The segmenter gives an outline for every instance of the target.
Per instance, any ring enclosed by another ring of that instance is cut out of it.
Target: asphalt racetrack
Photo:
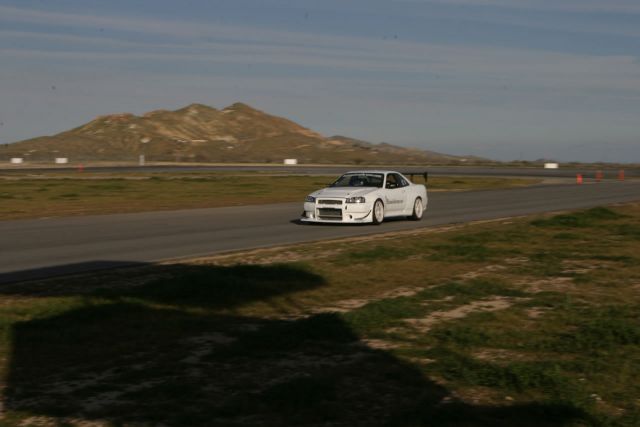
[[[295,203],[140,213],[27,220],[0,221],[0,283],[4,283],[125,265],[186,257],[193,257],[229,251],[317,240],[363,235],[487,219],[491,219],[633,201],[640,201],[640,181],[606,182],[581,185],[544,185],[515,189],[483,191],[430,193],[428,210],[423,220],[419,222],[393,220],[379,226],[317,225],[304,225],[297,222],[302,209],[302,201]]]

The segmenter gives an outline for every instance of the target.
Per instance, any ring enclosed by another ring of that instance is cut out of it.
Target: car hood
[[[311,196],[316,197],[342,198],[366,196],[368,194],[378,189],[373,187],[357,188],[352,187],[334,188],[329,187],[317,191],[311,194]]]

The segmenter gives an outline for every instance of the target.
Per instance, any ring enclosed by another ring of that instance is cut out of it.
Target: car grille
[[[320,219],[333,220],[342,220],[342,211],[341,209],[329,208],[319,208],[318,211],[318,216]]]
[[[319,204],[330,205],[342,205],[342,200],[333,200],[323,199],[319,199],[318,202]]]

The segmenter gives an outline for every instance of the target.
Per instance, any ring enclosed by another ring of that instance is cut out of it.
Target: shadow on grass
[[[31,319],[12,324],[10,361],[4,393],[5,409],[16,419],[31,416],[53,416],[61,426],[75,418],[102,421],[108,425],[235,426],[347,425],[424,426],[564,426],[586,418],[584,413],[568,406],[536,404],[504,407],[478,407],[456,401],[446,388],[427,379],[419,369],[387,352],[367,347],[337,313],[284,320],[237,315],[233,310],[254,302],[271,303],[273,298],[326,285],[323,278],[304,269],[290,266],[193,266],[157,267],[159,279],[136,286],[109,286],[82,291],[63,306],[58,292],[49,307],[24,317]],[[11,287],[0,292],[27,295]],[[73,296],[72,286],[66,296]],[[154,274],[152,265],[147,273]]]
[[[0,273],[0,285],[18,282],[44,279],[56,276],[60,276],[64,275],[118,268],[129,266],[140,266],[140,263],[124,261],[91,261],[78,263],[52,266]]]

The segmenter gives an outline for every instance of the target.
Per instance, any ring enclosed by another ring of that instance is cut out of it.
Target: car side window
[[[398,187],[398,183],[395,174],[387,174],[386,187],[388,189],[393,189]]]
[[[401,176],[399,176],[399,187],[405,187],[409,185],[409,184],[406,179],[405,179]]]

